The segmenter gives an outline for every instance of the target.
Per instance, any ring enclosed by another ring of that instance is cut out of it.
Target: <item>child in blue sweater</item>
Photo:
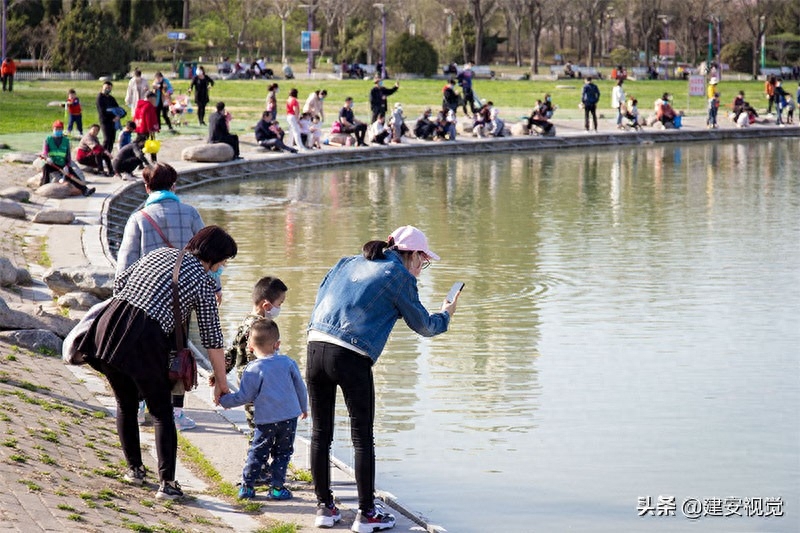
[[[254,416],[255,430],[242,473],[242,482],[239,494],[239,499],[251,499],[255,497],[254,484],[270,458],[271,486],[268,492],[268,499],[285,500],[292,498],[292,494],[284,485],[288,466],[292,455],[298,417],[305,420],[308,411],[307,390],[296,362],[278,351],[280,344],[279,328],[275,322],[267,317],[255,321],[251,327],[248,344],[257,358],[245,367],[240,383],[240,388],[236,393],[222,395],[219,404],[228,409],[250,403],[254,404]]]

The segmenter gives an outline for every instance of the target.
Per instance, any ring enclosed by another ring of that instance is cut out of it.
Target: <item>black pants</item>
[[[594,131],[597,131],[597,125],[596,104],[584,104],[585,124],[585,130],[589,132],[589,117],[591,113],[593,121],[593,127]]]
[[[82,183],[80,179],[70,173],[69,167],[63,167],[68,172],[67,176],[60,172],[59,176],[64,178],[69,183],[76,188],[82,192],[80,193],[86,194],[88,187]],[[53,172],[57,172],[61,167],[46,165],[43,170],[42,177],[40,181],[40,186],[50,183],[51,179],[50,174]]]
[[[112,162],[110,157],[104,152],[102,153],[94,153],[78,159],[78,163],[95,169],[101,173],[106,172],[110,175],[113,174]],[[107,170],[104,172],[104,165]]]
[[[115,122],[113,121],[104,121],[101,123],[101,127],[103,134],[103,148],[110,153],[113,151],[116,134]]]
[[[365,145],[365,139],[367,128],[366,124],[358,124],[354,126],[342,126],[342,133],[352,133],[356,136],[357,145],[361,146]]]
[[[222,138],[214,141],[215,142],[222,142],[232,147],[234,152],[234,158],[239,158],[239,140],[238,135],[229,133]]]
[[[3,91],[9,90],[7,91],[12,92],[13,92],[13,88],[14,76],[13,74],[8,74],[2,77],[2,81]]]
[[[472,88],[466,88],[466,86],[463,90],[464,101],[463,108],[465,114],[467,114],[467,104],[469,104],[471,112],[471,116],[476,113],[475,102],[474,94]]]
[[[280,139],[276,137],[276,138],[267,139],[259,141],[258,144],[263,147],[269,149],[276,149],[280,151],[289,151],[293,153],[297,153],[297,150],[293,148],[288,146]]]
[[[169,116],[169,107],[167,104],[166,106],[162,103],[156,106],[157,113],[159,125],[160,130],[162,122],[162,117],[167,126],[169,130],[173,130]]]
[[[200,126],[201,125],[205,125],[204,119],[205,117],[205,110],[207,103],[208,102],[199,103],[201,102],[196,102],[197,106],[197,114]]]
[[[384,129],[384,130],[373,137],[372,143],[377,144],[385,144],[386,139],[390,135],[391,131],[387,129]]]
[[[337,386],[341,388],[350,418],[351,435],[354,451],[354,467],[360,509],[366,512],[373,508],[375,484],[375,457],[373,428],[374,422],[374,387],[371,359],[342,347],[324,342],[309,342],[307,348],[306,379],[309,393],[312,422],[311,461],[311,470],[318,502],[328,504],[334,502],[330,486],[330,450],[333,438],[336,392]]]

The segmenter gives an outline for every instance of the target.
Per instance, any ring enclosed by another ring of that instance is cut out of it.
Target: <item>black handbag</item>
[[[185,391],[193,390],[197,385],[197,367],[195,358],[191,350],[186,346],[179,301],[178,277],[182,261],[185,251],[182,249],[178,255],[172,278],[173,294],[173,308],[175,327],[176,350],[169,363],[169,379],[174,384],[182,381]]]

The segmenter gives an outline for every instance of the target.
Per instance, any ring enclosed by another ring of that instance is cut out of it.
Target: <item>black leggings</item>
[[[354,451],[354,467],[360,509],[364,512],[370,511],[374,505],[375,479],[374,418],[374,385],[372,371],[372,360],[368,357],[339,346],[324,342],[309,342],[307,348],[307,360],[306,379],[308,387],[312,420],[311,469],[318,503],[332,504],[333,498],[330,486],[330,451],[334,433],[335,403],[337,386],[341,387],[350,418],[351,435]]]

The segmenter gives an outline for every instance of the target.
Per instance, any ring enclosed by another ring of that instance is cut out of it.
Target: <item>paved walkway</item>
[[[0,344],[0,395],[19,400],[18,404],[0,401],[0,431],[5,431],[0,454],[0,532],[49,530],[66,531],[131,530],[131,523],[165,526],[183,520],[174,507],[153,506],[147,494],[133,492],[117,480],[103,479],[102,467],[85,462],[86,454],[118,464],[122,456],[114,442],[113,418],[93,416],[66,421],[64,416],[47,417],[47,411],[27,409],[21,395],[35,393],[87,414],[115,409],[104,380],[84,367],[64,367],[59,359],[36,356],[16,356],[13,348]],[[51,264],[61,267],[82,266],[112,267],[102,243],[102,213],[108,199],[130,184],[116,179],[89,176],[98,193],[89,198],[75,197],[62,200],[45,200],[35,197],[25,206],[29,216],[42,209],[69,209],[77,214],[77,223],[66,226],[47,226],[0,217],[0,232],[3,236],[2,252],[18,266],[27,266],[35,280],[40,280],[46,269],[25,259],[45,244]],[[185,513],[192,517],[184,528],[199,531],[223,530],[248,531],[274,523],[292,523],[305,530],[312,529],[316,504],[308,483],[292,483],[296,498],[287,503],[265,502],[258,513],[247,514],[232,500],[217,496],[215,487],[194,474],[182,462],[177,477],[192,498]],[[245,420],[241,410],[222,411],[211,404],[207,387],[202,386],[187,396],[187,410],[198,423],[198,428],[183,434],[187,442],[198,449],[226,483],[237,483],[246,451],[246,439],[239,429]],[[800,135],[797,125],[785,128],[763,125],[737,131],[727,119],[722,121],[720,130],[706,131],[703,117],[688,117],[681,131],[662,132],[665,140],[678,142],[689,139]],[[582,121],[556,121],[559,141],[566,146],[589,146],[637,139],[637,133],[617,130],[612,120],[604,119],[597,134],[584,134]],[[204,142],[200,128],[188,128],[176,136],[164,135],[159,160],[173,164],[179,172],[187,174],[220,166],[180,161],[180,151],[187,146]],[[103,438],[104,452],[55,448],[49,444],[37,450],[38,441],[21,444],[40,427],[57,427],[73,438],[71,427],[90,443]],[[341,502],[344,518],[337,530],[344,530],[352,523],[356,501],[354,483],[346,469],[334,468],[335,492]],[[36,305],[53,307],[52,294],[39,282],[16,293],[3,290],[0,294],[13,307]],[[251,135],[243,137],[241,145],[245,165],[285,158],[298,159],[296,167],[302,167],[302,156],[261,152]],[[24,179],[36,173],[30,167],[0,163],[0,182],[8,185],[12,180],[24,186]],[[106,501],[100,496],[90,498],[73,494],[84,485],[97,487],[97,477],[116,494]],[[38,143],[29,135],[0,137],[16,151],[37,151]],[[355,161],[375,148],[326,147],[322,152],[351,153]],[[307,445],[300,439],[293,463],[298,468],[308,468]],[[30,457],[58,457],[55,464],[14,461],[15,451]],[[422,530],[418,523],[398,513],[397,531]],[[417,147],[448,144],[412,140],[395,148],[411,154]],[[78,460],[70,457],[74,451],[83,459],[82,468],[75,472],[66,466]],[[36,491],[25,475],[45,478]],[[485,143],[469,137],[455,143]],[[154,458],[148,458],[148,467],[154,469]],[[131,514],[120,517],[123,506]],[[226,170],[233,171],[235,164],[225,164]],[[148,429],[144,433],[152,442],[152,434]],[[87,501],[97,502],[87,507]]]

